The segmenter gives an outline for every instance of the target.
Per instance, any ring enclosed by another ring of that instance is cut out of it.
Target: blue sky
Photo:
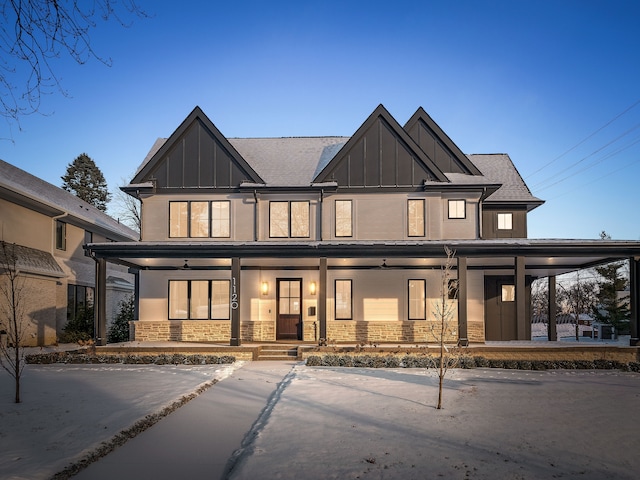
[[[151,16],[123,29],[117,22],[99,22],[92,36],[92,48],[114,62],[110,68],[93,59],[80,66],[62,56],[53,65],[68,96],[53,92],[42,99],[41,113],[21,118],[20,127],[0,122],[0,158],[59,186],[68,164],[83,151],[93,158],[104,173],[111,191],[130,179],[157,137],[168,137],[197,104],[201,107],[226,137],[243,137],[351,135],[381,102],[402,125],[421,105],[465,153],[508,153],[534,194],[547,202],[529,215],[530,238],[596,238],[603,229],[615,239],[640,240],[640,28],[640,2],[617,0],[397,1],[381,3],[354,1],[308,1],[162,2],[139,0],[138,4]]]

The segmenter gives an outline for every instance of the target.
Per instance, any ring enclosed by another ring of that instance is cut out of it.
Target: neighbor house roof
[[[66,214],[65,221],[89,230],[101,232],[110,239],[121,241],[135,240],[139,239],[139,234],[78,197],[0,159],[0,196],[13,202],[34,210],[51,217]]]

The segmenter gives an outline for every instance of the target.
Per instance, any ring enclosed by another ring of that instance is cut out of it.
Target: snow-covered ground
[[[435,370],[310,367],[296,363],[253,431],[254,440],[244,447],[232,472],[233,479],[326,479],[330,478],[411,479],[438,478],[516,479],[569,478],[592,479],[635,479],[640,468],[637,422],[640,402],[640,374],[615,371],[554,370],[546,371],[523,371],[494,369],[450,370],[445,381],[444,408],[436,411],[437,379]],[[224,380],[235,368],[242,368],[241,362],[234,366],[28,365],[23,376],[23,403],[14,405],[12,377],[0,371],[0,479],[45,479],[143,417],[161,409],[213,379]]]

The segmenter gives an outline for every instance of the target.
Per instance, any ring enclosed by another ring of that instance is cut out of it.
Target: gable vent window
[[[169,203],[169,238],[228,238],[230,235],[230,201],[173,201]]]
[[[512,213],[498,213],[497,215],[498,225],[498,230],[512,230]]]

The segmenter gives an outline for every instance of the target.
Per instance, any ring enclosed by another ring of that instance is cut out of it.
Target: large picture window
[[[67,289],[67,321],[74,321],[83,320],[93,325],[94,315],[94,305],[95,291],[93,287],[82,286],[80,285],[68,284]]]
[[[203,319],[226,320],[230,319],[230,284],[228,280],[169,280],[169,310],[168,314],[170,320],[192,319],[194,320]]]
[[[448,200],[448,218],[453,219],[462,219],[466,218],[466,204],[465,200]]]
[[[352,319],[352,280],[335,280],[335,320],[348,320]]]
[[[409,320],[426,320],[426,281],[423,279],[410,279],[408,282],[408,294],[409,312],[408,310]]]
[[[408,237],[421,237],[425,236],[425,204],[424,199],[410,199],[407,204],[408,212],[407,210],[408,222]]]
[[[335,237],[352,237],[352,200],[335,200]]]
[[[269,236],[272,238],[306,238],[310,236],[310,224],[309,201],[273,201],[269,203]]]
[[[172,238],[228,238],[230,235],[230,201],[173,201],[169,203],[169,236]]]

